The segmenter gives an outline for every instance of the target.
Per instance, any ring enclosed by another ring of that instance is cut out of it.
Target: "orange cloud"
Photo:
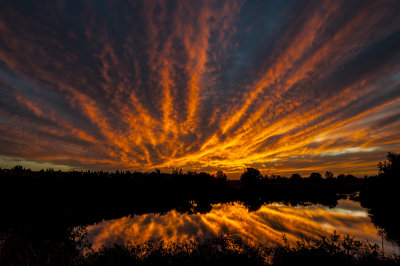
[[[332,170],[356,174],[376,174],[376,162],[384,159],[386,151],[399,151],[398,123],[399,105],[399,25],[398,6],[382,2],[366,2],[356,7],[341,1],[322,1],[313,4],[263,3],[204,1],[189,4],[183,1],[140,1],[136,3],[83,3],[73,17],[68,10],[68,4],[42,7],[39,2],[27,7],[7,3],[0,13],[0,83],[1,89],[0,126],[0,156],[39,160],[86,169],[124,169],[148,171],[157,167],[167,172],[170,168],[182,167],[186,170],[209,171],[223,170],[237,176],[248,166],[258,167],[264,172],[289,174],[297,171],[306,174],[312,171]]]

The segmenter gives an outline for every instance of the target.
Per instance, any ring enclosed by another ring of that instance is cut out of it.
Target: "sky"
[[[360,175],[377,173],[377,162],[385,160],[387,152],[400,152],[400,0],[367,1],[168,1],[44,1],[2,0],[0,4],[0,167],[5,168],[18,164],[34,169],[53,167],[57,169],[127,170],[150,171],[158,168],[166,172],[179,167],[186,171],[211,172],[222,170],[235,179],[247,167],[257,167],[262,173],[286,175],[328,171]]]

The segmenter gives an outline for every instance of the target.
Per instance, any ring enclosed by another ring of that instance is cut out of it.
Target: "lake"
[[[168,242],[181,242],[223,234],[232,234],[255,243],[273,244],[283,242],[283,234],[289,242],[294,242],[305,238],[310,239],[317,238],[335,231],[342,234],[349,234],[359,240],[365,240],[382,246],[382,237],[375,226],[371,221],[365,208],[361,207],[360,203],[347,199],[338,200],[337,207],[331,208],[318,204],[306,206],[289,206],[278,203],[264,204],[256,211],[250,211],[241,202],[213,204],[210,212],[193,214],[181,213],[175,210],[170,211],[164,214],[151,213],[124,217],[117,219],[107,220],[88,226],[88,239],[96,250],[104,246],[109,246],[115,243],[120,244],[140,244],[150,240],[162,240]],[[399,247],[394,243],[383,240],[385,252],[400,254]]]

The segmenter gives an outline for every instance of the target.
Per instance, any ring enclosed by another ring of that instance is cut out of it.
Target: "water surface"
[[[169,242],[179,242],[221,234],[234,234],[251,241],[267,244],[281,243],[283,234],[291,243],[305,238],[312,239],[336,231],[343,234],[349,234],[359,240],[363,240],[382,245],[382,237],[370,219],[366,210],[357,202],[349,200],[339,200],[338,204],[334,209],[322,205],[298,206],[294,207],[276,203],[262,205],[259,210],[251,212],[241,203],[215,204],[210,212],[203,214],[185,214],[173,210],[161,215],[153,213],[147,214],[123,217],[119,219],[107,220],[88,226],[88,238],[93,244],[95,250],[105,246],[109,246],[114,243],[123,244],[140,244],[150,240],[163,240]],[[385,249],[394,249],[394,244],[384,241]],[[398,248],[395,248],[398,254]]]

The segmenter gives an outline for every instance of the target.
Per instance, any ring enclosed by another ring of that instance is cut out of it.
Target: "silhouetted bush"
[[[303,240],[296,243],[296,245],[292,246],[287,242],[283,245],[278,245],[278,247],[274,249],[272,264],[275,265],[395,265],[400,262],[400,257],[395,255],[385,256],[381,250],[376,244],[372,244],[366,241],[358,241],[348,235],[345,236],[334,233],[316,240]]]
[[[79,265],[84,259],[82,251],[83,250],[91,247],[86,238],[86,230],[83,226],[74,228],[70,227],[48,226],[39,226],[31,227],[27,226],[25,227],[15,227],[6,232],[0,232],[0,265]]]
[[[382,252],[377,245],[373,245],[365,241],[359,241],[349,236],[344,236],[334,233],[316,240],[302,240],[293,245],[287,242],[273,246],[253,243],[231,235],[222,235],[204,239],[200,239],[179,243],[166,243],[162,241],[150,241],[140,245],[116,245],[87,253],[82,262],[86,265],[200,265],[394,265],[400,262],[397,255],[383,256]]]
[[[129,245],[125,246],[119,245],[101,249],[97,252],[88,253],[84,262],[88,265],[150,265],[265,265],[265,247],[254,245],[237,237],[224,235],[206,239],[200,239],[179,243],[165,243],[162,241],[149,241],[140,245]]]

